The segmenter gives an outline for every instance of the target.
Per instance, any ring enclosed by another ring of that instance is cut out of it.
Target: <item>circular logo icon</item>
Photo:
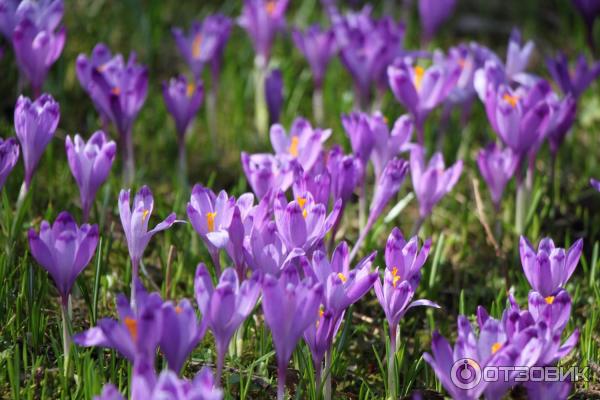
[[[459,388],[465,390],[469,390],[475,387],[480,383],[482,376],[481,368],[477,362],[469,358],[463,358],[456,361],[453,365],[450,373],[453,384]]]

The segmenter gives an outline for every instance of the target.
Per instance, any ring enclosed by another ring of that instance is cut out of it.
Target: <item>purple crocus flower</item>
[[[381,121],[373,125],[372,131],[375,138],[373,150],[371,154],[371,161],[372,161],[376,177],[380,177],[385,167],[390,160],[398,155],[401,151],[405,150],[412,136],[414,124],[411,117],[407,115],[403,115],[396,120],[390,133],[384,117],[377,112],[372,118],[376,121]]]
[[[397,194],[401,187],[409,168],[408,162],[402,159],[394,158],[387,163],[383,172],[379,178],[376,185],[375,190],[370,206],[369,215],[365,227],[361,230],[360,235],[351,252],[350,259],[353,260],[362,245],[367,235],[393,196]]]
[[[66,31],[64,27],[56,31],[64,13],[63,0],[46,0],[41,2],[31,1],[24,1],[19,4],[16,13],[17,23],[12,34],[12,42],[16,58],[20,68],[31,84],[35,97],[39,96],[45,79],[49,69],[59,57],[63,49],[66,38]]]
[[[273,125],[270,130],[270,140],[277,157],[286,162],[292,160],[296,160],[300,165],[304,171],[309,172],[318,160],[320,154],[323,148],[323,143],[328,139],[332,132],[330,129],[323,130],[319,128],[313,128],[307,120],[299,117],[294,120],[290,128],[289,136],[281,125],[277,124]]]
[[[412,301],[421,276],[420,271],[428,255],[431,243],[429,239],[424,245],[422,249],[418,252],[418,237],[413,237],[407,244],[399,229],[395,228],[389,236],[386,246],[385,256],[386,268],[384,274],[383,285],[378,276],[374,285],[375,293],[379,302],[383,309],[389,326],[390,344],[388,355],[388,388],[393,398],[397,392],[395,377],[395,357],[397,350],[397,334],[400,321],[409,309],[416,306],[424,306],[436,308],[441,308],[437,304],[425,299]]]
[[[363,168],[360,160],[352,154],[344,155],[342,148],[338,145],[334,145],[328,153],[327,158],[327,170],[330,177],[330,191],[332,199],[341,199],[343,208],[351,198],[356,188],[363,173]]]
[[[2,189],[8,176],[16,164],[18,160],[19,156],[19,147],[18,142],[14,136],[5,140],[0,137],[0,190]]]
[[[379,217],[390,200],[397,194],[401,187],[409,168],[409,164],[406,160],[397,158],[392,158],[386,165],[377,183],[373,197],[371,201],[367,226],[372,226]]]
[[[550,108],[546,99],[551,90],[547,82],[541,81],[529,89],[522,86],[515,91],[504,85],[500,85],[496,92],[489,85],[485,103],[486,112],[491,125],[502,141],[516,153],[522,156],[528,152],[535,151],[545,136],[550,119]]]
[[[319,250],[314,252],[311,265],[304,271],[306,275],[323,285],[323,296],[321,310],[316,324],[310,324],[304,333],[304,338],[311,351],[314,366],[316,371],[317,385],[320,385],[322,363],[326,352],[330,350],[334,339],[340,327],[345,310],[365,295],[371,288],[378,277],[378,270],[371,271],[372,263],[376,255],[376,251],[359,262],[354,269],[350,269],[349,249],[346,242],[341,242],[334,251],[329,262],[325,253]]]
[[[413,116],[418,135],[419,142],[422,146],[424,139],[424,122],[429,113],[438,105],[445,100],[454,87],[462,70],[458,67],[450,68],[448,63],[435,64],[426,69],[419,65],[415,65],[412,59],[408,58],[399,59],[387,69],[390,86],[395,97]]]
[[[176,78],[172,78],[169,82],[163,82],[162,88],[166,109],[172,116],[175,122],[176,129],[180,143],[184,140],[185,134],[188,128],[201,106],[204,98],[204,88],[201,81],[189,81],[185,76],[181,75]]]
[[[231,260],[241,281],[246,277],[246,269],[247,265],[244,251],[249,237],[255,226],[254,219],[256,215],[257,221],[257,226],[261,224],[261,215],[258,215],[257,207],[253,206],[255,196],[251,193],[245,193],[238,198],[236,202],[228,229],[228,235],[229,239],[225,249]]]
[[[304,254],[304,251],[298,248],[288,251],[281,237],[278,233],[275,221],[269,221],[263,224],[257,224],[255,220],[255,225],[250,233],[244,254],[245,260],[249,267],[254,271],[260,271],[263,275],[268,274],[278,278],[282,270],[296,258]]]
[[[535,46],[533,42],[529,41],[524,44],[523,43],[520,31],[516,29],[514,29],[511,34],[507,50],[505,69],[506,74],[509,79],[519,80],[519,75],[524,74]]]
[[[104,182],[107,178],[116,155],[116,145],[114,141],[108,141],[104,131],[97,131],[91,137],[86,144],[79,134],[75,135],[74,140],[67,136],[65,143],[69,166],[79,188],[84,221],[87,221],[98,189]]]
[[[303,32],[298,29],[292,29],[292,38],[296,46],[306,59],[312,72],[315,89],[321,89],[327,68],[330,61],[337,51],[337,47],[333,30],[329,29],[325,30],[318,25],[312,25]]]
[[[176,373],[180,372],[186,360],[193,350],[198,344],[204,335],[206,326],[205,320],[200,326],[197,320],[196,313],[189,300],[185,299],[176,304],[169,302],[164,303],[162,307],[162,319],[164,327],[160,341],[160,347],[166,358],[170,369]]]
[[[244,5],[240,16],[237,21],[241,27],[246,30],[252,41],[254,49],[258,56],[263,60],[260,62],[266,65],[269,59],[272,45],[277,32],[282,30],[285,26],[285,13],[290,0],[244,0]]]
[[[81,83],[90,96],[95,106],[99,110],[101,117],[113,123],[119,135],[121,142],[120,148],[123,155],[124,176],[126,182],[132,182],[134,173],[134,160],[132,132],[133,123],[145,101],[148,88],[148,72],[147,68],[137,63],[136,56],[132,52],[126,64],[122,55],[118,54],[111,56],[107,48],[101,52],[101,56],[93,54],[91,60],[84,54],[78,55],[77,64]],[[98,66],[94,66],[101,60],[109,59]],[[86,73],[91,70],[89,81]]]
[[[461,159],[446,170],[442,154],[438,152],[433,155],[426,166],[424,156],[424,149],[420,146],[416,146],[411,150],[410,163],[410,167],[414,191],[419,203],[419,208],[420,218],[424,219],[432,212],[433,208],[446,194],[450,192],[460,177],[462,171],[463,163]]]
[[[136,55],[132,52],[126,64],[122,55],[118,53],[98,67],[92,69],[91,76],[87,89],[93,101],[99,109],[103,110],[103,114],[109,117],[121,136],[131,134],[131,128],[134,120],[142,106],[146,98],[148,86],[148,72],[147,68],[137,63]],[[86,59],[86,55],[80,55],[77,60],[83,64]]]
[[[51,226],[46,220],[41,223],[39,234],[33,229],[29,230],[28,237],[31,254],[34,258],[51,276],[61,297],[62,305],[66,304],[73,285],[77,277],[89,263],[95,252],[99,237],[97,225],[82,224],[79,228],[69,212],[61,212]]]
[[[232,337],[235,332],[252,311],[257,301],[260,291],[259,273],[255,273],[250,279],[246,280],[240,285],[236,271],[231,268],[225,269],[221,275],[217,286],[213,287],[212,279],[205,265],[201,263],[197,267],[194,285],[197,303],[202,315],[215,338],[217,350],[217,382],[221,376],[225,354]]]
[[[180,28],[174,28],[172,32],[180,53],[191,70],[196,80],[200,79],[205,64],[211,62],[213,78],[217,82],[225,46],[229,38],[232,26],[231,19],[220,14],[208,15],[202,22],[194,21],[187,36]]]
[[[391,271],[392,283],[402,281],[408,281],[415,291],[420,280],[421,274],[420,272],[429,254],[431,247],[431,239],[427,239],[419,251],[419,238],[415,236],[406,241],[402,233],[399,228],[395,227],[390,234],[387,241],[385,251],[385,260],[386,268]]]
[[[271,331],[276,354],[278,370],[278,400],[284,400],[286,371],[288,363],[295,348],[303,333],[310,324],[315,324],[319,315],[319,307],[323,293],[323,286],[318,283],[314,284],[309,280],[300,281],[297,271],[294,269],[290,269],[278,279],[270,275],[265,275],[262,286],[263,294],[262,305],[265,321]]]
[[[200,236],[207,248],[215,265],[217,276],[221,273],[219,258],[219,252],[227,246],[229,239],[229,235],[228,230],[233,216],[235,203],[235,198],[229,196],[225,191],[221,191],[217,197],[209,188],[206,188],[197,183],[193,188],[190,200],[187,206],[187,211],[188,217],[194,229]]]
[[[10,41],[12,37],[15,25],[16,25],[17,21],[16,11],[21,0],[0,0],[0,32],[6,39]]]
[[[293,179],[293,165],[287,161],[283,161],[278,157],[266,153],[256,154],[248,154],[242,151],[241,156],[242,166],[247,179],[252,189],[258,198],[263,198],[269,193],[279,190],[285,191],[292,185]]]
[[[456,4],[456,0],[419,0],[418,5],[419,14],[423,30],[424,39],[428,41],[432,39],[442,24],[452,16]]]
[[[360,12],[352,13],[342,16],[335,12],[332,17],[333,27],[340,52],[340,58],[344,66],[352,76],[355,85],[358,102],[357,106],[362,110],[366,110],[371,100],[373,83],[377,84],[380,90],[387,90],[387,81],[386,70],[396,57],[402,55],[405,28],[404,24],[395,22],[389,16],[376,20],[371,15],[371,6],[365,6]]]
[[[152,193],[148,186],[143,186],[137,193],[134,198],[133,205],[130,205],[130,190],[121,190],[118,204],[120,217],[123,230],[126,238],[133,271],[132,277],[133,283],[137,279],[139,265],[145,249],[153,235],[169,228],[176,222],[176,217],[175,213],[171,213],[167,218],[158,224],[153,229],[148,230],[149,220],[152,214],[154,202]],[[131,289],[135,289],[134,284]],[[133,295],[131,299],[136,299]]]
[[[384,273],[383,284],[380,279],[375,280],[374,287],[375,293],[380,304],[384,311],[390,329],[389,333],[391,342],[392,354],[395,354],[397,350],[396,345],[396,334],[400,321],[408,310],[413,307],[420,306],[424,306],[436,308],[441,308],[437,304],[429,300],[423,299],[413,301],[415,290],[410,282],[400,277],[398,273],[394,274],[394,270],[386,268]]]
[[[135,283],[138,287],[134,291],[136,308],[131,307],[127,298],[122,294],[117,295],[116,304],[119,320],[108,318],[99,319],[97,326],[75,335],[73,338],[75,343],[84,347],[105,347],[115,349],[132,363],[149,362],[153,365],[156,350],[163,333],[163,329],[174,329],[172,325],[164,325],[162,308],[163,302],[158,293],[148,294],[136,277]]]
[[[428,300],[411,301],[421,278],[421,269],[425,263],[431,247],[431,240],[427,240],[419,251],[419,240],[416,236],[406,242],[399,228],[394,228],[388,238],[385,250],[385,262],[386,266],[383,283],[378,278],[375,282],[375,294],[384,312],[390,328],[390,338],[394,344],[396,340],[396,331],[401,319],[409,308],[417,306],[440,308],[438,305]],[[395,344],[392,348],[394,353],[396,349]]]
[[[20,96],[16,104],[14,114],[14,124],[17,137],[21,145],[21,151],[25,167],[25,184],[28,189],[38,163],[47,145],[53,137],[60,118],[60,108],[58,103],[49,94],[45,94],[33,101],[26,97]]]
[[[580,258],[583,246],[583,240],[579,239],[567,250],[560,248],[556,248],[551,238],[544,238],[539,242],[537,253],[527,239],[521,236],[520,241],[520,249],[521,261],[525,275],[531,287],[545,297],[554,295],[559,289],[564,287],[576,268]]]
[[[330,196],[336,199],[341,198],[343,203],[348,196],[344,193],[332,194],[332,178],[330,174],[329,169],[312,174],[304,172],[300,166],[296,166],[294,182],[292,187],[295,198],[301,197],[305,197],[306,193],[310,193],[313,197],[316,203],[328,205]],[[336,146],[329,152],[327,160],[328,166],[332,163],[340,164],[339,156],[343,156],[340,146]],[[341,167],[336,165],[336,167],[342,175],[338,179],[346,179],[345,174]],[[338,157],[332,161],[329,156]],[[335,182],[338,184],[343,185],[343,182]],[[339,198],[336,194],[340,194]],[[345,199],[341,197],[346,196]],[[335,149],[335,155],[333,155]]]
[[[378,117],[372,117],[367,114],[360,112],[354,112],[348,115],[343,114],[341,118],[344,129],[346,134],[349,138],[354,155],[361,161],[363,169],[365,169],[370,158],[375,144],[376,137],[373,131],[376,124],[384,121],[374,120]]]
[[[514,175],[519,164],[519,157],[509,148],[502,149],[499,145],[492,143],[485,148],[480,150],[477,158],[477,162],[480,172],[486,183],[491,194],[493,204],[498,211],[505,187],[508,182]]]
[[[580,54],[576,61],[575,70],[571,72],[569,69],[569,62],[566,55],[561,52],[554,58],[548,58],[546,64],[549,72],[563,94],[572,94],[578,100],[583,93],[600,75],[600,61],[596,61],[589,65],[584,54]]]
[[[280,69],[273,69],[268,74],[265,81],[265,95],[269,116],[269,121],[271,125],[279,122],[281,110],[283,105],[283,81],[282,74]]]
[[[132,399],[159,400],[165,399],[176,400],[222,400],[223,396],[223,392],[218,386],[209,367],[204,367],[198,372],[193,380],[181,379],[173,372],[168,370],[163,370],[157,378],[156,373],[149,366],[142,364],[137,364],[134,368],[133,378],[131,383],[132,389]],[[93,398],[95,400],[123,400],[125,399],[112,384],[108,384],[103,387],[101,395]]]
[[[487,367],[507,367],[514,366],[529,367],[534,366],[542,352],[542,347],[537,337],[537,331],[536,327],[530,327],[513,336],[511,340],[507,342],[507,335],[500,322],[492,318],[488,318],[480,329],[478,338],[466,316],[459,316],[458,323],[458,338],[453,349],[447,340],[435,330],[432,341],[432,355],[426,353],[422,356],[432,368],[444,387],[453,399],[479,399],[484,393],[486,398],[499,400],[514,383],[501,380],[494,382],[489,382],[483,379],[473,386],[470,381],[465,381],[466,387],[462,388],[455,384],[456,376],[452,377],[451,373],[460,374],[460,370],[452,367],[463,360],[465,365],[458,367],[469,374]]]
[[[112,57],[110,49],[104,43],[98,43],[93,49],[90,58],[81,53],[77,58],[76,63],[76,73],[81,86],[87,94],[91,96],[90,89],[92,82],[92,74],[94,70],[103,68],[103,65],[110,61]],[[94,100],[93,104],[100,116],[105,130],[110,122],[110,118],[100,106]]]
[[[284,193],[280,192],[275,196],[274,203],[274,209],[275,221],[280,236],[288,249],[300,248],[309,254],[311,253],[317,243],[324,238],[326,234],[330,231],[337,218],[341,208],[341,200],[337,200],[329,216],[324,205],[315,202],[311,194],[307,192],[306,197],[301,197],[288,203]]]
[[[556,157],[560,147],[564,141],[566,136],[574,124],[577,110],[577,103],[573,96],[569,94],[562,99],[557,99],[559,98],[553,93],[548,96],[548,104],[551,110],[551,115],[546,134],[552,155]]]

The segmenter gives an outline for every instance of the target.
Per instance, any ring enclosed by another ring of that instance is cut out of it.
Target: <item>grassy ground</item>
[[[76,79],[74,59],[81,52],[89,53],[98,40],[107,43],[113,50],[125,53],[136,49],[140,60],[150,67],[150,93],[133,130],[137,163],[136,188],[146,183],[155,191],[155,215],[165,217],[172,209],[183,219],[189,190],[178,185],[175,132],[162,100],[159,82],[186,70],[176,51],[169,29],[173,26],[189,26],[191,20],[218,11],[234,16],[240,15],[240,1],[166,2],[159,0],[69,0],[64,21],[69,35],[64,53],[53,68],[45,88],[61,103],[61,126],[42,159],[31,192],[19,214],[15,213],[15,203],[23,176],[22,163],[14,170],[0,196],[0,279],[0,398],[58,398],[91,399],[108,380],[125,389],[131,372],[126,361],[111,351],[78,349],[75,354],[74,379],[64,379],[58,297],[48,277],[30,257],[25,231],[65,209],[79,217],[78,190],[68,169],[64,147],[64,136],[78,132],[87,136],[100,127],[94,108]],[[404,396],[417,387],[439,392],[442,388],[420,355],[428,349],[433,327],[452,337],[458,312],[473,315],[479,303],[498,315],[506,301],[502,269],[507,268],[517,299],[524,304],[529,288],[522,273],[518,255],[518,237],[513,233],[514,185],[509,186],[501,215],[502,238],[496,250],[487,238],[477,208],[475,190],[480,193],[486,223],[493,224],[492,206],[474,161],[478,149],[494,138],[480,103],[476,105],[471,121],[464,129],[452,118],[443,148],[447,162],[463,158],[467,164],[458,186],[440,204],[420,234],[433,238],[433,251],[429,258],[418,296],[440,302],[443,311],[411,311],[402,323],[400,361]],[[600,153],[596,151],[600,121],[600,85],[594,84],[581,100],[577,123],[560,153],[554,193],[551,189],[549,154],[545,147],[538,158],[534,188],[526,234],[534,242],[546,235],[565,247],[581,236],[585,241],[583,259],[567,288],[574,301],[573,313],[566,335],[579,326],[582,332],[579,346],[566,363],[596,366],[600,355],[598,333],[600,293],[597,270],[600,233],[600,195],[588,187],[589,176],[600,177]],[[253,122],[252,47],[243,30],[235,28],[226,51],[217,116],[218,138],[211,142],[203,109],[188,139],[189,180],[238,194],[248,190],[239,160],[240,151],[269,150],[267,135],[255,132]],[[463,40],[479,40],[503,54],[510,29],[516,25],[539,46],[531,69],[545,76],[543,57],[563,48],[572,57],[585,49],[582,23],[566,1],[490,1],[462,0],[453,20],[443,29],[434,45],[444,48]],[[99,192],[91,220],[99,223],[102,236],[97,255],[78,280],[73,302],[73,331],[85,329],[98,318],[114,314],[115,293],[127,292],[130,275],[128,255],[116,208],[121,182],[118,160],[108,181]],[[339,398],[383,398],[385,376],[376,358],[384,356],[386,330],[382,311],[371,293],[353,308],[341,337],[332,381]],[[145,253],[146,284],[170,298],[193,297],[192,277],[197,262],[210,260],[192,227],[182,224],[156,236]],[[224,385],[229,398],[274,398],[275,372],[270,338],[260,318],[247,320],[243,355],[227,359]],[[273,63],[282,69],[285,85],[284,125],[300,114],[311,118],[311,78],[305,63],[287,37],[276,42]],[[335,129],[329,143],[342,143],[349,149],[338,115],[353,109],[352,81],[338,61],[332,62],[324,87],[326,126]],[[13,136],[12,111],[20,86],[12,52],[8,50],[0,63],[4,79],[0,80],[0,137]],[[377,225],[363,250],[383,249],[387,235],[395,225],[408,234],[418,213],[414,200],[398,217]],[[311,376],[307,349],[302,344],[289,371],[296,398],[305,398]],[[294,3],[287,20],[300,25],[325,20],[317,0]],[[213,340],[207,336],[186,365],[184,375],[189,376],[214,359]],[[357,237],[353,204],[340,233],[352,243]],[[391,121],[404,112],[389,93],[384,100],[384,113]],[[409,15],[408,47],[418,46],[418,29],[416,15]],[[598,387],[590,384],[577,387],[579,398],[589,398]],[[439,114],[434,112],[427,125],[429,138],[435,136]],[[412,190],[409,182],[401,191],[399,200]],[[171,287],[166,287],[166,269],[172,271]],[[382,253],[376,263],[383,266]],[[384,6],[375,2],[378,12]]]

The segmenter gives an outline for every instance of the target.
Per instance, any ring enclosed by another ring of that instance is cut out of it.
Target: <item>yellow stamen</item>
[[[305,219],[307,218],[308,212],[305,208],[302,212],[303,218]]]
[[[549,296],[545,298],[546,303],[550,305],[553,304],[555,297],[553,296]]]
[[[194,83],[190,83],[187,85],[186,92],[187,97],[192,97],[192,96],[194,93],[196,88]]]
[[[126,317],[124,321],[124,323],[134,341],[137,341],[138,334],[137,329],[137,321],[134,319],[130,317]]]
[[[298,157],[299,153],[299,140],[298,136],[293,136],[291,139],[291,143],[288,150],[289,150],[290,155],[294,157]]]
[[[423,67],[419,66],[415,66],[414,69],[414,83],[417,90],[420,90],[422,85],[422,81],[425,73],[425,69]]]
[[[505,102],[509,103],[513,108],[516,107],[519,99],[519,97],[514,95],[511,95],[507,93],[505,93],[502,98]]]
[[[213,232],[214,230],[215,216],[216,218],[217,213],[215,212],[210,212],[206,214],[206,217],[208,229],[209,232]]]
[[[344,283],[348,282],[347,281],[347,277],[342,273],[338,273],[337,275],[340,280]]]
[[[502,348],[502,343],[497,342],[493,344],[491,348],[492,354],[494,354]]]
[[[317,329],[319,327],[320,319],[321,318],[323,317],[324,313],[324,309],[322,305],[321,305],[319,309],[319,319],[317,319],[316,324]]]
[[[198,33],[194,38],[193,42],[192,43],[192,54],[193,58],[198,59],[201,55],[202,34]]]
[[[273,15],[274,11],[275,12],[277,1],[275,0],[268,0],[266,6],[266,10],[269,15]]]
[[[398,269],[397,267],[393,267],[392,272],[393,282],[393,287],[396,287],[397,283],[401,280],[401,276],[399,275],[398,274]]]
[[[117,86],[118,87],[114,87],[111,89],[111,93],[118,96],[119,95],[121,94],[121,89]]]
[[[175,308],[175,312],[178,314],[180,314],[183,310],[180,306],[176,306]]]
[[[297,200],[297,202],[301,209],[304,209],[305,205],[307,201],[308,200],[304,197],[298,197]]]
[[[148,216],[149,212],[149,210],[144,210],[143,213],[142,217],[142,221],[145,221]]]

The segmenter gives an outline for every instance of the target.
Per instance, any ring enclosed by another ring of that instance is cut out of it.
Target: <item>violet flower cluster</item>
[[[456,378],[464,370],[467,376],[469,371],[482,370],[486,367],[541,367],[552,366],[571,353],[579,340],[579,330],[575,329],[565,340],[561,340],[571,315],[572,299],[564,287],[578,264],[582,249],[582,240],[578,240],[567,250],[556,247],[550,238],[541,239],[537,253],[527,240],[521,236],[520,251],[522,264],[525,275],[533,290],[528,294],[528,310],[521,309],[511,294],[509,304],[499,320],[492,318],[483,307],[479,306],[477,312],[478,336],[466,316],[458,316],[458,338],[453,348],[436,330],[432,336],[432,354],[424,354],[425,359],[433,369],[444,387],[453,398],[477,399],[483,396],[490,399],[500,399],[512,388],[520,384],[515,370],[508,374],[508,379],[495,381],[483,380],[474,385],[455,385]],[[567,380],[552,382],[531,380],[523,384],[529,398],[566,398],[571,388],[571,382]],[[458,369],[452,367],[458,363]]]
[[[10,0],[5,0],[0,3],[0,31],[5,37],[12,44],[17,63],[21,72],[30,83],[34,97],[38,97],[42,92],[43,85],[49,70],[60,56],[64,47],[66,39],[66,31],[64,27],[59,27],[64,13],[64,5],[62,0],[52,0],[36,1],[26,0],[22,1]]]

